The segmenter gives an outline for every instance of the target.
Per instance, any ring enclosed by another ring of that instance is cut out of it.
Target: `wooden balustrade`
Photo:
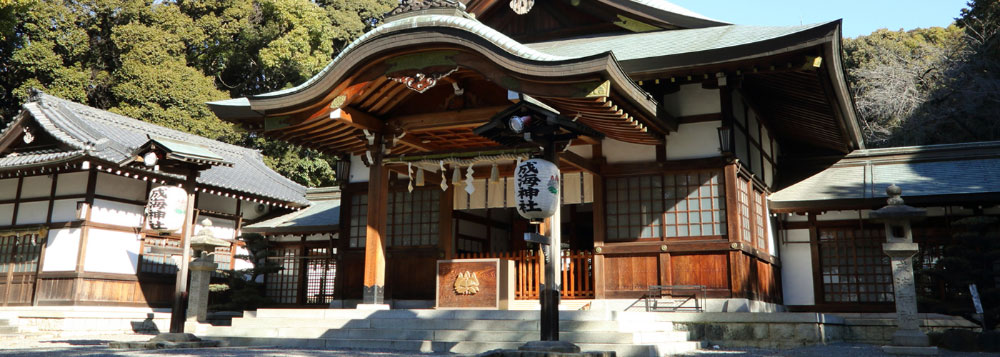
[[[537,251],[518,251],[510,252],[458,253],[458,259],[498,258],[515,261],[516,290],[515,298],[520,300],[533,299],[539,299],[539,282],[543,279],[544,273],[540,264],[540,256]],[[580,251],[562,250],[562,288],[561,295],[562,299],[589,299],[594,297],[593,253],[586,251]]]

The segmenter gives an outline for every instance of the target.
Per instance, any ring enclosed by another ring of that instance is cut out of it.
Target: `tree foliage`
[[[844,40],[845,64],[863,126],[866,142],[873,147],[934,144],[1000,139],[1000,123],[995,120],[1000,113],[1000,2],[993,0],[976,0],[969,2],[954,25],[944,28],[935,28],[900,31],[879,30],[869,35]]]
[[[286,88],[303,82],[324,67],[341,48],[376,24],[377,19],[396,4],[391,0],[182,0],[164,1],[130,0],[0,0],[0,93],[0,124],[13,117],[34,88],[68,99],[172,128],[261,150],[267,157],[266,162],[278,172],[304,185],[328,185],[333,181],[332,157],[279,142],[239,133],[211,113],[205,102],[255,94]]]

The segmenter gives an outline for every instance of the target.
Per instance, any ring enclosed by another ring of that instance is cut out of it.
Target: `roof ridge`
[[[40,93],[39,97],[43,100],[56,102],[66,106],[72,107],[74,106],[83,111],[96,111],[119,120],[120,121],[105,120],[98,116],[94,118],[108,124],[127,127],[140,130],[149,131],[154,128],[157,132],[156,135],[165,137],[169,139],[186,141],[188,140],[196,142],[200,144],[205,143],[214,149],[218,149],[236,154],[243,154],[239,151],[248,150],[253,150],[240,146],[226,143],[212,139],[151,123],[140,120],[107,110],[92,107],[82,104],[44,93]]]

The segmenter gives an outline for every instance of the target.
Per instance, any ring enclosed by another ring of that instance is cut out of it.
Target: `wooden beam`
[[[509,107],[510,106],[493,106],[488,107],[441,112],[418,114],[413,115],[399,116],[388,119],[389,124],[409,132],[416,132],[460,128],[467,128],[481,125],[487,122],[492,116]]]
[[[566,151],[559,154],[559,156],[561,163],[564,163],[576,168],[590,173],[595,175],[599,175],[600,171],[599,166],[593,164],[593,162],[582,157],[577,154],[570,151]]]
[[[369,114],[362,111],[347,107],[331,111],[330,118],[334,120],[351,126],[360,129],[367,130],[371,132],[384,132],[386,127],[384,123],[379,119]]]
[[[4,152],[9,148],[22,136],[23,124],[24,120],[22,119],[13,124],[7,131],[7,135],[0,139],[0,153]]]

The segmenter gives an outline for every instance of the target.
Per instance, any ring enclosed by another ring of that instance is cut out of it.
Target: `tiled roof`
[[[23,115],[30,115],[43,130],[73,149],[59,153],[45,152],[11,155],[0,159],[0,170],[27,164],[47,162],[66,158],[71,155],[86,155],[112,162],[122,164],[128,161],[132,152],[149,140],[147,135],[151,135],[204,146],[234,165],[233,167],[216,166],[206,170],[198,177],[198,183],[302,205],[309,203],[304,197],[306,188],[278,174],[264,164],[262,154],[255,150],[221,142],[163,127],[63,99],[43,93],[37,93],[30,102],[23,104]],[[0,136],[8,134],[6,128]]]
[[[41,163],[53,163],[63,161],[69,161],[86,155],[84,150],[65,151],[61,150],[39,150],[41,151],[15,153],[0,158],[0,167],[5,168],[16,168],[29,167]]]
[[[975,194],[995,193],[1000,192],[1000,142],[946,145],[936,145],[855,151],[823,171],[779,191],[769,198],[780,206],[793,204],[797,202],[814,202],[834,200],[881,199],[886,198],[885,190],[891,183],[903,188],[903,197]]]
[[[335,232],[339,224],[340,212],[340,199],[334,200],[312,202],[310,206],[304,209],[281,216],[244,227],[243,231],[247,233],[292,233],[304,231],[314,232],[320,230],[325,230]]]
[[[333,188],[310,188],[306,195],[311,204],[308,208],[247,226],[242,229],[247,233],[282,234],[288,234],[304,232],[313,233],[324,231],[335,233],[339,226],[341,200],[339,189]]]
[[[665,56],[733,47],[778,38],[828,24],[824,23],[796,26],[769,26],[729,25],[695,29],[667,30],[651,32],[598,35],[569,39],[527,44],[532,49],[555,56],[574,58],[594,55],[610,51],[614,53],[616,59],[622,62],[644,58]]]

